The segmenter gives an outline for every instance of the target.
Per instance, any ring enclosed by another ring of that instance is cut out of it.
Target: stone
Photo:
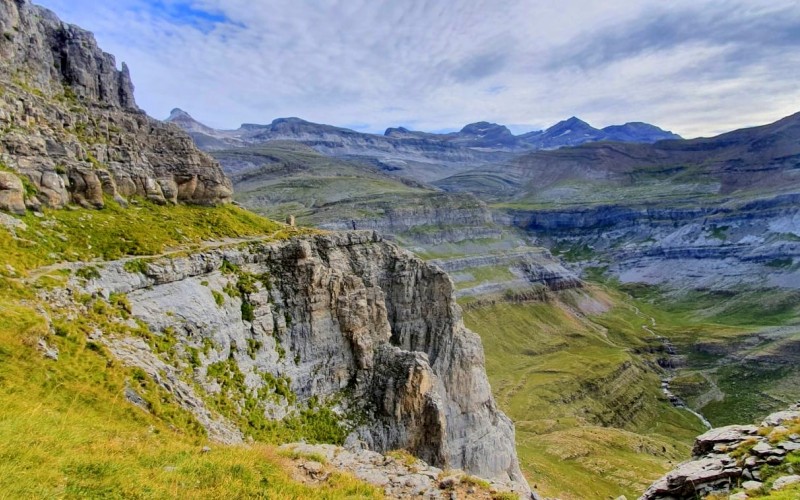
[[[0,226],[1,226],[9,230],[12,234],[12,236],[16,236],[16,230],[26,231],[28,227],[24,222],[14,217],[4,213],[0,212]]]
[[[37,341],[37,346],[39,350],[45,358],[55,361],[58,361],[59,356],[59,352],[57,347],[51,346],[47,343],[45,339],[41,338]]]
[[[126,385],[124,391],[125,398],[131,403],[149,412],[149,405],[146,400],[139,395],[131,386]]]
[[[800,483],[800,475],[791,475],[785,476],[779,478],[775,480],[772,486],[773,490],[779,490],[783,489],[788,486],[793,484]]]
[[[731,425],[723,427],[712,429],[697,437],[693,449],[693,456],[701,456],[713,450],[715,445],[720,444],[724,444],[737,443],[743,441],[757,433],[759,427],[752,425]]]
[[[201,449],[201,453],[203,453],[203,454],[211,452],[211,448],[209,446],[205,446]]]
[[[305,462],[302,466],[313,475],[317,475],[323,472],[324,468],[322,464],[316,461]]]
[[[25,193],[22,181],[15,174],[8,172],[0,171],[0,210],[4,210],[16,214],[24,214],[26,210],[24,195]]]
[[[787,421],[796,420],[800,419],[800,410],[788,410],[774,413],[770,415],[764,419],[761,425],[764,427],[774,427],[778,426]]]
[[[744,490],[749,491],[754,491],[760,489],[763,485],[763,483],[756,481],[750,480],[752,481],[747,481],[743,482],[741,486]]]
[[[772,456],[767,457],[766,462],[769,465],[775,466],[779,465],[783,462],[783,458],[779,456],[772,455]]]
[[[787,452],[792,452],[800,450],[800,443],[791,441],[785,441],[778,444],[778,447],[786,451]]]
[[[441,479],[439,483],[439,489],[453,489],[456,485],[460,483],[460,478],[453,476],[448,476]]]
[[[670,472],[648,488],[641,499],[646,500],[669,497],[670,495],[679,497],[694,495],[701,490],[712,485],[730,485],[733,479],[741,475],[742,470],[736,467],[730,467],[730,462],[719,458],[700,458],[693,461],[687,462]]]
[[[751,453],[761,457],[766,457],[766,456],[775,454],[776,450],[771,446],[767,443],[762,441],[758,443],[751,449]]]
[[[749,498],[746,492],[740,492],[728,496],[728,500],[746,500]]]

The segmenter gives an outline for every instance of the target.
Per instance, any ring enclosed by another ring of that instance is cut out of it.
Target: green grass
[[[509,270],[508,266],[491,266],[487,267],[471,268],[455,274],[465,273],[469,275],[470,279],[463,281],[456,282],[456,289],[462,289],[469,288],[483,283],[487,283],[512,280],[516,278],[513,273]]]
[[[661,396],[659,376],[649,368],[646,355],[635,355],[654,343],[642,328],[644,318],[636,316],[620,297],[595,289],[591,293],[600,301],[612,306],[609,312],[602,314],[578,314],[584,292],[567,292],[550,301],[518,304],[503,303],[467,308],[464,315],[467,326],[481,335],[485,351],[487,371],[498,403],[516,423],[517,447],[523,470],[540,494],[571,498],[605,498],[624,494],[634,497],[675,463],[688,457],[691,441],[703,429],[698,420],[687,412],[676,410]]]
[[[26,231],[18,229],[16,240],[6,229],[0,229],[0,251],[5,263],[22,273],[41,266],[66,261],[77,262],[97,259],[110,260],[125,256],[154,255],[176,247],[190,249],[204,241],[261,235],[283,238],[299,232],[235,206],[211,207],[185,206],[161,206],[144,201],[127,209],[108,199],[105,208],[98,210],[44,210],[45,217],[41,218],[28,214],[19,218],[29,227]],[[141,270],[139,265],[128,269],[132,272]],[[2,265],[0,275],[9,273]]]
[[[669,294],[658,288],[641,285],[631,285],[622,288],[636,298],[636,304],[645,314],[656,319],[659,333],[670,338],[679,351],[686,355],[687,364],[673,383],[673,391],[700,411],[716,426],[753,421],[781,408],[800,397],[800,370],[790,361],[779,363],[742,360],[743,358],[762,355],[777,358],[785,357],[784,351],[792,349],[791,344],[798,341],[797,334],[791,334],[791,329],[800,323],[800,295],[797,291],[773,289],[747,289],[728,291],[688,291],[679,295]],[[760,331],[789,326],[789,333],[775,337],[765,337],[754,345],[752,338],[758,338]],[[721,392],[714,398],[705,397],[706,393],[713,394],[712,390]]]
[[[332,499],[381,498],[382,492],[349,476],[335,473],[318,487],[305,486],[292,479],[287,461],[272,446],[259,441],[247,446],[226,446],[210,443],[201,425],[143,371],[123,366],[100,341],[88,339],[98,329],[105,338],[117,336],[142,336],[165,361],[176,357],[174,331],[152,332],[142,325],[125,321],[131,307],[125,295],[115,295],[108,299],[76,296],[74,309],[51,306],[38,292],[63,285],[68,273],[56,270],[27,283],[7,277],[0,277],[0,428],[0,496],[6,498],[328,498]],[[0,250],[17,275],[54,262],[117,257],[130,254],[145,256],[176,247],[189,250],[206,239],[264,235],[279,238],[291,234],[283,226],[235,207],[161,207],[144,202],[126,210],[112,203],[102,210],[46,211],[44,218],[21,216],[29,229],[17,231],[17,239],[0,227]],[[332,433],[331,418],[317,418],[326,408],[312,408],[276,425],[285,436],[327,437]],[[36,346],[41,338],[58,350],[58,361],[46,359]],[[144,400],[147,410],[135,406],[125,398],[126,387],[134,391]],[[128,272],[140,272],[147,266],[134,259]],[[95,271],[83,277],[91,279],[101,264],[84,268]],[[206,444],[212,447],[211,453],[201,452]]]
[[[380,492],[348,476],[337,475],[317,489],[294,482],[286,471],[287,465],[272,447],[260,444],[243,447],[214,445],[208,454],[200,449],[207,444],[205,433],[196,421],[140,370],[126,368],[110,355],[102,345],[87,341],[84,330],[90,322],[106,316],[104,311],[92,311],[82,321],[65,323],[51,335],[44,319],[35,309],[35,297],[32,290],[7,284],[0,289],[0,403],[0,490],[6,498],[56,497],[61,498],[230,498],[257,497],[280,498],[380,498]],[[134,388],[147,402],[150,411],[145,411],[127,402],[123,395],[126,386]],[[59,350],[58,361],[46,360],[35,347],[40,337]]]

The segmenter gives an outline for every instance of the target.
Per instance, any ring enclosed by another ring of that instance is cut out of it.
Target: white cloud
[[[688,136],[705,135],[740,126],[771,121],[794,112],[800,97],[800,35],[800,7],[788,2],[681,0],[666,4],[656,0],[563,1],[411,0],[123,0],[101,3],[91,0],[40,0],[66,20],[94,31],[102,47],[130,65],[140,106],[156,117],[165,117],[174,106],[184,108],[200,120],[217,127],[235,127],[242,122],[264,123],[281,116],[300,116],[308,120],[339,125],[361,124],[364,129],[381,132],[387,126],[406,125],[423,130],[454,128],[480,119],[515,125],[515,129],[543,127],[575,114],[598,126],[637,120],[648,121]],[[741,43],[729,32],[744,27]]]

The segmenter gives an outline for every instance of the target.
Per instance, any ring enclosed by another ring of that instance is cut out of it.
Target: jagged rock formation
[[[195,148],[188,136],[178,129],[148,117],[135,103],[129,70],[125,64],[118,70],[113,56],[101,51],[91,33],[62,22],[49,10],[31,4],[26,0],[0,0],[0,57],[3,63],[0,67],[0,160],[9,175],[23,178],[24,187],[6,176],[0,180],[0,210],[22,211],[20,196],[30,209],[43,205],[56,208],[72,203],[95,207],[103,206],[105,195],[123,202],[129,196],[142,196],[160,203],[181,201],[202,204],[214,204],[229,201],[232,194],[231,184],[213,160]]]
[[[771,414],[759,425],[734,425],[710,430],[697,438],[693,449],[694,459],[682,464],[653,484],[639,500],[678,499],[690,499],[701,498],[711,494],[729,494],[738,488],[745,490],[735,494],[737,499],[746,499],[749,491],[779,490],[800,481],[786,458],[791,457],[795,460],[800,456],[800,436],[796,431],[800,423],[800,403],[787,410]]]
[[[483,352],[479,338],[463,326],[451,283],[444,272],[417,259],[369,231],[314,236],[280,243],[252,244],[244,248],[215,250],[146,264],[143,274],[124,262],[110,263],[101,272],[101,277],[79,286],[94,294],[127,293],[133,316],[147,323],[153,331],[176,337],[174,352],[183,367],[192,366],[191,377],[210,394],[228,394],[237,408],[256,393],[261,413],[277,419],[312,401],[337,402],[343,411],[360,413],[360,424],[353,434],[371,449],[382,451],[403,448],[437,467],[457,468],[483,477],[525,484],[516,459],[513,424],[495,405],[483,367]],[[219,377],[220,372],[241,374],[240,392],[227,392]],[[132,364],[152,365],[152,361],[128,359]]]

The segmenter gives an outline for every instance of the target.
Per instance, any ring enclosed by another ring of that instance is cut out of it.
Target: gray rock
[[[22,181],[15,175],[9,172],[0,171],[0,210],[3,210],[18,214],[24,214],[26,210],[24,195],[24,187]]]
[[[41,338],[37,341],[37,346],[39,350],[45,358],[55,361],[58,361],[59,357],[59,352],[57,347],[51,346],[47,343],[45,339]]]
[[[26,1],[0,0],[0,30],[15,35],[0,37],[0,55],[3,61],[0,77],[4,92],[0,96],[0,127],[13,130],[0,138],[0,155],[4,164],[30,180],[38,192],[25,198],[23,186],[13,174],[0,171],[0,209],[20,213],[28,206],[36,210],[42,205],[58,208],[72,202],[89,207],[102,207],[104,194],[119,200],[132,195],[147,197],[159,203],[182,201],[201,204],[213,204],[231,201],[232,185],[215,161],[195,148],[190,138],[179,129],[148,117],[135,103],[129,72],[125,64],[117,71],[115,58],[99,49],[92,34],[76,26],[63,23],[50,11]]]
[[[144,398],[130,386],[126,385],[124,391],[125,398],[131,403],[149,412],[149,405]]]
[[[800,419],[800,410],[788,410],[774,413],[770,415],[764,419],[761,425],[765,427],[772,427],[779,426],[783,423],[787,421],[796,420]]]
[[[761,457],[764,457],[775,454],[777,450],[764,441],[758,443],[751,449],[751,453]]]
[[[216,361],[234,359],[250,391],[264,388],[262,373],[288,378],[299,405],[313,395],[323,402],[349,388],[352,397],[340,404],[360,408],[368,420],[357,430],[358,438],[375,451],[404,449],[438,468],[463,469],[477,476],[525,486],[515,454],[513,423],[496,407],[483,366],[483,353],[479,338],[464,327],[451,282],[446,273],[385,242],[372,231],[311,236],[291,241],[251,245],[247,248],[220,249],[150,263],[146,275],[125,271],[123,261],[106,264],[99,279],[73,284],[92,294],[127,293],[134,315],[157,333],[171,327],[183,349],[214,346],[201,356],[195,374],[208,391],[219,390],[216,382],[206,378],[207,367]],[[255,275],[269,274],[271,291],[260,285],[247,297],[254,309],[254,321],[242,321],[240,298],[229,297],[218,307],[211,291],[223,289],[233,278],[218,271],[226,260]],[[154,356],[129,348],[137,340],[131,339],[124,344],[111,341],[117,355],[156,374]],[[262,401],[264,411],[280,419],[293,405],[280,396]],[[176,381],[165,384],[189,405],[204,407]],[[353,451],[383,463],[383,456],[350,447]],[[248,339],[257,340],[262,347],[256,352],[248,351]]]
[[[743,441],[748,437],[756,435],[759,427],[752,425],[732,425],[713,429],[697,437],[693,449],[693,456],[701,456],[713,450],[715,445],[720,444],[724,444],[737,443]]]
[[[773,486],[772,485],[773,490],[779,490],[783,489],[788,486],[793,484],[800,483],[800,475],[790,475],[781,477],[774,481]]]
[[[754,491],[760,489],[763,485],[764,484],[758,481],[744,481],[741,486],[744,490],[749,491]]]
[[[728,498],[728,500],[746,500],[749,498],[748,497],[747,493],[743,492],[739,492],[731,495]]]
[[[733,483],[733,479],[739,477],[743,471],[739,468],[731,465],[732,459],[726,460],[718,458],[701,458],[683,464],[660,479],[646,490],[641,499],[646,500],[660,499],[674,497],[691,497],[703,491],[719,488],[729,488]]]
[[[780,443],[779,442],[778,447],[779,447],[787,452],[792,452],[800,450],[800,443],[791,441],[785,441]]]

